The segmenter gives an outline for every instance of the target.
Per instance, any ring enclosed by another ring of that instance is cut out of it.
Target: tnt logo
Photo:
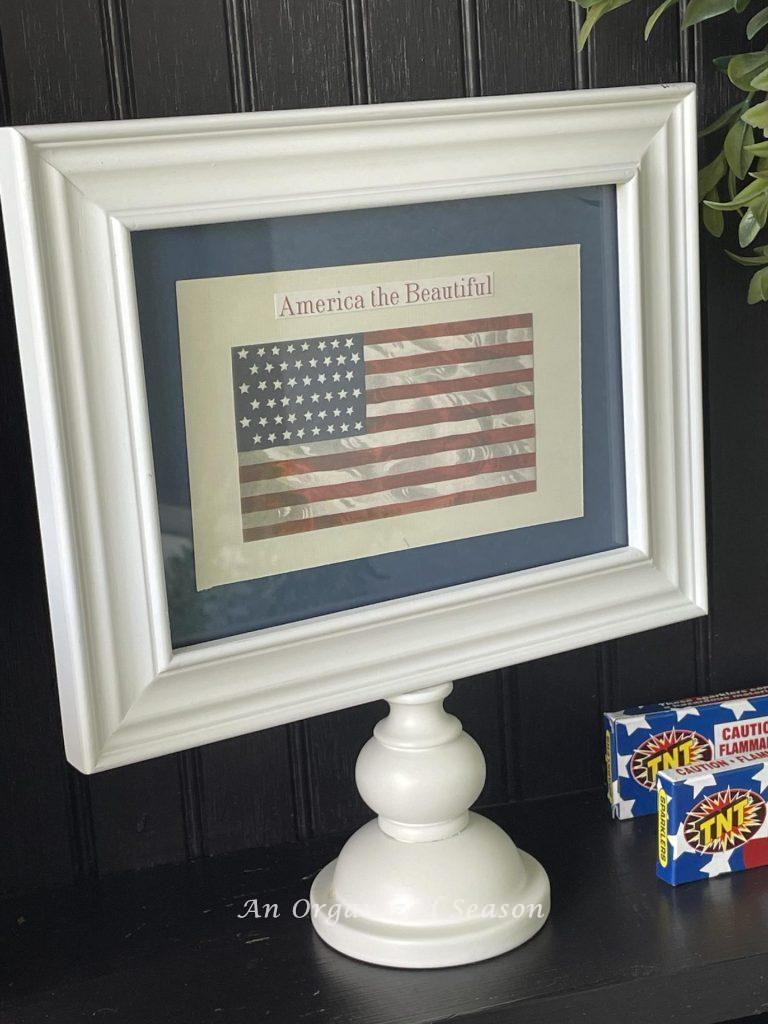
[[[723,852],[742,845],[750,840],[758,831],[766,819],[766,803],[760,795],[751,790],[733,789],[729,787],[705,798],[695,805],[685,818],[684,827],[685,838],[694,850],[705,853]]]
[[[712,744],[703,736],[690,730],[673,729],[648,737],[635,751],[630,764],[632,776],[638,784],[650,790],[655,788],[657,773],[662,770],[678,768],[697,762],[712,760],[714,756]]]

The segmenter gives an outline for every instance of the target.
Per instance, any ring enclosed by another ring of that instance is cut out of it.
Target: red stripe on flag
[[[515,383],[533,381],[533,369],[523,369],[466,377],[367,389],[367,399],[370,404],[434,395],[499,387]]]
[[[395,341],[418,340],[492,331],[500,331],[532,327],[532,314],[523,314],[428,325],[370,332],[364,334],[364,345],[391,343]]]
[[[482,501],[502,498],[523,493],[536,491],[536,480],[516,483],[462,492],[397,504],[357,510],[331,515],[282,522],[266,526],[243,528],[244,543],[257,540],[376,520]]]
[[[388,461],[513,441],[535,438],[535,424],[526,424],[434,438],[424,439],[373,448],[362,448],[355,450],[295,459],[266,461],[240,466],[239,477],[241,483],[251,482],[326,470],[334,470]]]
[[[451,407],[439,407],[405,413],[371,417],[367,417],[367,428],[369,433],[374,433],[460,420],[480,418],[508,412],[533,409],[533,396],[525,396],[517,398],[483,402]]]
[[[394,372],[439,365],[471,363],[498,358],[508,358],[533,354],[533,343],[525,341],[491,345],[483,345],[466,348],[435,350],[407,356],[394,356],[378,359],[366,360],[365,368],[367,374]]]
[[[359,496],[409,486],[417,486],[514,469],[534,467],[536,455],[532,452],[481,460],[362,480],[348,481],[344,483],[304,488],[243,497],[241,501],[241,512],[247,513],[290,506]]]

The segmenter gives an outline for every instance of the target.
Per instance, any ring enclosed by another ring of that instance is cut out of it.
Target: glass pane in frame
[[[623,446],[615,188],[608,186],[137,232],[132,241],[173,647],[179,647],[623,546],[627,543]],[[192,454],[188,451],[192,377],[197,372],[197,404],[206,414],[205,359],[227,360],[228,393],[210,396],[231,444],[221,463],[223,476],[239,478],[239,493],[228,495],[227,515],[238,518],[245,568],[226,562],[220,576],[233,582],[201,577],[204,519],[193,522],[189,467],[205,444],[205,419],[198,426]],[[507,300],[508,266],[533,275],[530,286],[556,309],[568,301],[548,252],[576,246],[580,324],[563,332],[563,359],[579,345],[579,420],[560,421],[557,401],[546,402],[546,390],[568,397],[574,385],[540,357],[545,344],[520,292]],[[514,495],[540,497],[552,483],[542,446],[548,425],[560,432],[562,451],[578,449],[579,505],[560,518],[521,526]],[[343,299],[379,284],[387,296],[399,289],[404,306],[389,311],[383,333],[378,312],[351,308],[317,313],[316,302],[328,298],[337,279]],[[283,472],[296,445],[297,462],[352,451],[380,442],[416,445],[364,474],[359,465],[296,464],[294,475]],[[251,291],[263,285],[274,302],[268,312],[235,333],[225,299],[239,283]],[[470,456],[483,464],[483,474],[458,476],[456,449],[435,450],[440,437],[485,430]],[[327,420],[337,407],[348,431],[329,436],[309,433],[324,422],[303,415],[324,402]],[[263,547],[264,576],[246,578],[261,565],[258,546],[280,529],[284,564]],[[424,269],[425,302],[406,302],[415,267]],[[434,350],[464,353],[473,345],[482,347],[482,360],[453,355],[454,363],[434,364]],[[340,381],[316,381],[331,351]],[[505,488],[509,505],[475,499],[495,487]],[[200,307],[177,305],[177,283],[193,292]],[[493,296],[465,294],[473,275],[478,291],[486,273]],[[180,309],[184,331],[196,335],[197,351],[180,345]],[[305,304],[289,325],[278,314],[288,305]],[[473,384],[460,393],[444,384],[457,375]],[[291,362],[316,360],[315,367],[288,365],[287,344],[295,346]],[[437,519],[435,505],[452,509],[447,517]],[[264,465],[283,464],[278,478]],[[401,512],[413,533],[395,522]],[[346,523],[354,515],[354,542]],[[258,392],[251,377],[268,385]],[[335,475],[318,479],[315,468]],[[501,519],[488,518],[497,505]],[[281,354],[271,363],[271,346]]]

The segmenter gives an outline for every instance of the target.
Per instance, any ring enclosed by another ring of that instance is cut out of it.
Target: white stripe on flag
[[[536,468],[524,469],[478,475],[460,479],[386,490],[356,497],[341,498],[242,514],[244,528],[261,526],[328,515],[336,515],[346,512],[397,504],[443,495],[447,495],[508,484],[531,481],[536,479]]]
[[[465,363],[457,364],[453,363],[407,370],[370,374],[366,374],[366,387],[375,388],[409,384],[416,384],[434,381],[455,380],[460,383],[462,379],[483,375],[513,372],[525,369],[529,370],[533,368],[533,357],[529,355],[482,361],[470,364]]]
[[[485,401],[494,401],[519,397],[528,397],[533,395],[533,384],[528,382],[502,386],[494,388],[452,392],[437,395],[394,401],[371,403],[370,408],[371,415],[378,416],[432,408],[447,408],[479,403]]]
[[[256,496],[283,491],[288,492],[314,487],[342,484],[353,481],[393,476],[409,472],[417,472],[427,468],[460,465],[470,466],[475,462],[516,455],[529,454],[535,452],[535,439],[530,439],[436,453],[428,456],[420,456],[340,469],[328,469],[257,481],[241,483],[241,493],[243,497]]]

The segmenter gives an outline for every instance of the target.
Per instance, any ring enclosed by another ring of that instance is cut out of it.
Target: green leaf
[[[582,51],[592,30],[600,19],[610,8],[610,0],[600,0],[600,2],[594,4],[589,8],[587,16],[584,21],[579,32],[578,41],[578,51]]]
[[[691,0],[686,9],[682,27],[688,28],[705,20],[731,10],[735,7],[735,0]]]
[[[765,267],[754,274],[750,282],[748,293],[748,304],[755,304],[761,301],[768,299],[768,267]]]
[[[759,196],[768,191],[768,182],[761,179],[755,179],[746,186],[740,192],[736,193],[730,201],[722,203],[714,203],[708,200],[706,204],[715,209],[730,210],[735,210],[748,205]]]
[[[745,266],[762,266],[768,264],[768,255],[762,255],[747,257],[725,250],[726,254],[734,261],[739,264]],[[757,248],[753,251],[758,252]]]
[[[768,157],[768,141],[763,141],[763,142],[752,144],[746,147],[747,151],[758,157]]]
[[[751,1],[752,0],[736,0],[735,8],[736,12],[740,13],[744,11]]]
[[[750,108],[742,115],[742,119],[747,123],[756,127],[764,128],[768,127],[768,101],[763,101]]]
[[[676,0],[662,0],[662,2],[651,14],[646,23],[644,31],[644,39],[647,41],[656,23],[664,12],[670,7],[678,1]]]
[[[739,116],[744,108],[744,100],[729,108],[721,115],[698,133],[699,138],[713,134],[731,124],[734,119]]]
[[[727,72],[727,68],[729,63],[732,58],[731,56],[721,56],[713,59],[713,64],[717,69],[722,71]]]
[[[702,205],[702,217],[703,223],[707,231],[714,237],[719,238],[722,236],[724,228],[724,216],[722,211],[710,207],[706,205]],[[710,201],[716,202],[719,201],[719,194],[716,187],[704,197]]]
[[[750,81],[750,85],[751,89],[757,91],[764,91],[768,90],[768,70],[764,69]]]
[[[752,79],[768,66],[768,54],[764,50],[752,53],[740,54],[732,57],[728,65],[727,72],[729,78],[734,85],[746,92],[750,92]]]
[[[744,179],[754,159],[753,154],[746,152],[744,146],[754,143],[754,134],[752,128],[741,120],[737,120],[732,126],[728,132],[724,141],[723,150],[728,165],[738,179]]]
[[[619,8],[630,2],[630,0],[598,0],[587,5],[588,9],[587,16],[580,30],[578,38],[578,45],[579,51],[583,49],[592,30],[603,15]]]
[[[758,32],[768,24],[768,5],[751,18],[746,27],[746,34],[748,39],[752,40]]]
[[[699,170],[698,180],[699,184],[699,196],[704,197],[714,189],[726,173],[727,165],[724,154],[721,151],[712,162]]]
[[[752,243],[759,232],[765,225],[768,214],[768,195],[764,195],[751,203],[740,222],[738,234],[740,247],[745,248]]]

